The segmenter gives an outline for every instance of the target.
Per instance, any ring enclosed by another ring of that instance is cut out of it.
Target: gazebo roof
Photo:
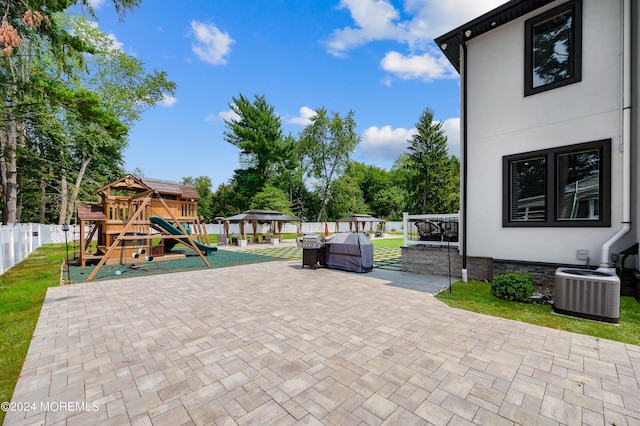
[[[281,212],[269,210],[248,210],[239,214],[229,217],[223,219],[226,221],[302,221],[299,218],[281,213]]]
[[[382,220],[371,216],[372,215],[364,214],[351,214],[353,215],[340,219],[336,220],[336,222],[382,222]]]

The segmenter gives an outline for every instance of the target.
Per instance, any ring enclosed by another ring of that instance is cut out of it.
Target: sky
[[[239,164],[239,150],[224,140],[225,120],[235,119],[229,105],[241,94],[252,100],[263,95],[281,119],[284,133],[298,136],[317,108],[344,115],[353,110],[361,140],[352,156],[353,160],[389,170],[398,156],[404,152],[423,111],[430,108],[448,136],[449,155],[459,156],[460,129],[459,76],[432,40],[498,6],[505,0],[206,0],[143,0],[139,6],[119,21],[111,0],[90,0],[97,17],[97,25],[112,37],[114,45],[143,62],[147,71],[165,71],[169,79],[177,84],[176,96],[167,96],[162,103],[144,112],[130,132],[129,145],[125,153],[125,171],[140,169],[145,177],[175,181],[188,177],[209,176],[215,189],[220,183],[228,183]]]

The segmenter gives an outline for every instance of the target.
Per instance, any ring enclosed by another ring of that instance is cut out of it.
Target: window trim
[[[502,227],[611,227],[611,138],[589,142],[511,155],[503,156],[503,212]],[[559,220],[557,210],[558,188],[557,182],[558,178],[556,159],[561,155],[596,149],[600,151],[601,163],[599,182],[600,191],[599,196],[599,206],[600,218],[596,220]],[[546,165],[545,184],[545,205],[546,221],[517,221],[511,220],[511,164],[515,161],[520,161],[544,156]]]
[[[525,97],[549,90],[580,82],[582,78],[582,0],[573,0],[526,21],[525,20],[524,79],[525,83],[524,92]],[[535,87],[533,87],[533,30],[536,25],[569,10],[573,10],[574,21],[573,26],[573,38],[574,42],[573,51],[573,65],[574,69],[573,76],[562,80]]]

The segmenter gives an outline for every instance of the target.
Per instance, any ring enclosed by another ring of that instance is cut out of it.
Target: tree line
[[[354,161],[350,158],[361,139],[356,132],[355,112],[351,111],[342,116],[323,107],[316,109],[307,126],[296,136],[284,134],[281,119],[264,97],[255,95],[253,101],[241,94],[228,105],[238,118],[225,120],[224,140],[240,149],[240,166],[229,181],[220,185],[213,192],[211,180],[207,177],[185,177],[181,183],[194,186],[200,195],[199,211],[210,223],[217,217],[225,217],[250,209],[277,210],[310,221],[331,221],[357,213],[366,213],[389,220],[400,220],[404,210],[413,214],[450,213],[459,211],[459,159],[447,154],[447,139],[441,123],[434,120],[434,112],[426,107],[416,123],[416,133],[408,142],[407,150],[397,158],[389,171],[382,168]]]
[[[0,0],[0,8],[4,13],[0,19],[0,115],[0,206],[3,223],[33,222],[62,224],[72,222],[77,200],[89,200],[93,190],[125,174],[123,155],[128,143],[129,131],[141,117],[142,112],[175,94],[176,86],[163,71],[146,71],[142,62],[114,47],[111,37],[99,29],[89,18],[95,18],[88,0],[73,2],[66,0]],[[250,99],[241,94],[228,104],[238,118],[225,120],[224,140],[240,149],[240,166],[229,180],[213,190],[210,177],[185,177],[182,183],[194,186],[200,195],[199,211],[207,221],[232,215],[251,208],[277,210],[313,221],[333,220],[355,213],[368,213],[391,220],[400,219],[402,210],[416,213],[450,213],[459,209],[459,160],[447,155],[445,134],[440,123],[434,121],[433,111],[425,108],[416,125],[417,132],[409,142],[407,151],[397,158],[390,170],[353,161],[351,156],[360,140],[353,110],[344,115],[318,108],[308,124],[298,135],[284,134],[281,120],[262,95]],[[111,0],[121,19],[140,4],[140,0]],[[137,170],[132,173],[142,177],[143,171]]]
[[[75,210],[75,200],[89,198],[90,191],[109,182],[123,174],[123,156],[130,128],[140,119],[141,113],[174,93],[177,86],[161,71],[146,72],[142,62],[115,47],[111,38],[79,11],[95,18],[88,0],[74,2],[67,0],[0,0],[0,10],[4,11],[0,24],[0,93],[3,101],[0,107],[0,168],[2,221],[6,224],[21,222],[60,223],[69,222]],[[120,17],[137,6],[141,0],[112,0]]]

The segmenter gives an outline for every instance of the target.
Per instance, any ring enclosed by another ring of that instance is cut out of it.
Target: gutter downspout
[[[463,282],[468,282],[467,257],[467,169],[467,157],[467,93],[467,47],[465,41],[465,35],[462,31],[460,34],[462,51],[461,53],[463,65],[462,70],[462,146],[462,174],[463,178],[462,185],[462,267],[461,273]]]
[[[622,117],[620,149],[622,153],[623,166],[622,175],[622,194],[623,198],[622,203],[623,209],[622,226],[619,231],[603,244],[601,262],[599,269],[609,269],[609,255],[611,246],[630,230],[631,217],[631,157],[630,153],[631,143],[631,18],[631,0],[623,0],[622,21],[623,21],[622,36],[623,51],[622,66]]]

